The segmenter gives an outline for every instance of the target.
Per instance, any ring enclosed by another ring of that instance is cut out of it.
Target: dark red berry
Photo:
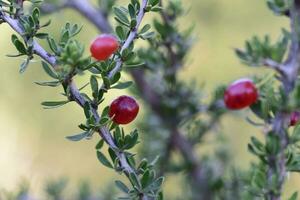
[[[127,96],[123,95],[125,96],[121,96],[116,99],[111,103],[109,111],[109,115],[115,123],[120,124],[127,124],[133,121],[136,117],[139,111],[139,106],[135,99],[131,97]]]
[[[295,126],[300,120],[300,112],[296,111],[295,111],[291,113],[290,118],[290,126]]]
[[[227,108],[230,109],[234,110],[246,108],[256,102],[258,97],[258,92],[252,80],[248,79],[241,79],[234,82],[230,85],[228,87],[225,91],[224,97],[224,101]]]
[[[103,35],[98,36],[92,43],[90,47],[90,51],[92,55],[95,59],[99,61],[103,61],[106,60],[116,52],[119,47],[119,44],[117,40],[114,36],[106,34],[101,34]]]

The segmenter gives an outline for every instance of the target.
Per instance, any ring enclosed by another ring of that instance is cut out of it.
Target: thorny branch
[[[291,44],[287,60],[282,64],[278,64],[269,61],[265,63],[277,69],[280,67],[280,69],[283,73],[282,72],[281,76],[282,85],[287,98],[295,87],[295,82],[296,82],[300,66],[300,40],[299,36],[300,16],[300,0],[294,0],[290,9],[291,30]],[[286,176],[286,170],[285,161],[286,163],[285,151],[289,143],[288,138],[287,131],[287,127],[289,120],[289,114],[286,110],[282,110],[277,114],[273,123],[273,132],[279,137],[280,143],[280,150],[277,156],[269,156],[268,160],[270,168],[268,170],[268,184],[272,185],[273,180],[272,179],[276,173],[279,175],[278,179],[277,190],[281,193],[277,194],[271,191],[267,195],[268,199],[275,200],[281,200],[281,194]]]
[[[131,174],[135,175],[138,181],[138,175],[136,171],[130,166],[124,153],[118,149],[112,136],[107,127],[101,127],[98,131],[100,135],[103,139],[109,146],[113,150],[114,150],[116,155],[119,159],[119,163],[124,173],[128,176]],[[137,36],[137,31],[140,25],[145,13],[145,7],[147,6],[148,0],[143,0],[138,16],[137,21],[137,25],[133,28],[121,49],[121,52],[130,45]],[[57,63],[56,57],[52,55],[45,50],[40,46],[38,42],[34,41],[33,46],[34,53],[42,58],[50,64],[53,68],[57,67],[56,63]],[[66,80],[70,91],[71,98],[76,102],[82,107],[87,103],[84,97],[80,93],[79,89],[76,86],[71,76],[70,80]],[[3,12],[0,12],[0,18],[5,21],[8,25],[20,35],[22,36],[24,35],[24,31],[20,25],[18,19],[14,19],[9,16]],[[111,72],[110,77],[120,70],[122,65],[122,60],[118,60],[117,63],[116,68]],[[92,112],[97,122],[101,121],[98,111],[94,108],[92,108]],[[150,199],[146,195],[142,193],[140,199],[142,200],[146,200]],[[84,12],[87,7],[81,5],[80,8]],[[80,3],[80,1],[82,5],[82,1],[75,0],[74,2]],[[110,27],[105,30],[110,30]]]

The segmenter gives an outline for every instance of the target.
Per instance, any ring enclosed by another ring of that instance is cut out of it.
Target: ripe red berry
[[[295,126],[300,120],[300,112],[296,111],[295,111],[291,113],[290,118],[290,126]]]
[[[125,96],[121,96],[116,99],[111,103],[109,111],[109,115],[115,123],[120,124],[127,124],[131,122],[135,119],[137,115],[139,110],[139,106],[135,99],[131,97],[127,96],[123,95]]]
[[[110,56],[116,52],[119,47],[119,44],[117,40],[114,36],[106,34],[101,34],[103,35],[98,36],[92,43],[90,47],[90,51],[92,55],[96,60],[101,61],[107,60]]]
[[[225,91],[224,97],[224,101],[227,108],[230,109],[234,110],[246,108],[256,102],[258,97],[258,92],[252,80],[248,79],[241,79],[234,82],[230,85],[228,87]]]

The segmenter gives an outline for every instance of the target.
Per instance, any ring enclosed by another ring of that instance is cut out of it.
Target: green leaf
[[[157,200],[164,200],[163,193],[161,190],[158,195],[158,196]]]
[[[48,108],[56,108],[64,105],[70,102],[71,101],[48,101],[40,103],[44,106],[45,106],[46,110]]]
[[[46,62],[42,61],[42,66],[45,72],[51,77],[55,79],[58,79],[58,75],[57,74],[53,69],[54,68],[50,67],[49,66]]]
[[[140,30],[139,34],[144,34],[148,31],[150,30],[151,26],[150,24],[146,24],[146,26],[145,24],[141,30]]]
[[[137,20],[136,19],[132,19],[130,23],[130,26],[132,29],[136,27],[137,23]]]
[[[121,77],[121,73],[119,72],[117,73],[111,78],[110,83],[112,85],[119,81]]]
[[[104,141],[102,138],[97,144],[95,148],[97,149],[95,150],[100,150],[103,146],[104,145]]]
[[[154,6],[156,7],[152,7],[151,10],[153,12],[159,12],[163,10],[163,8],[159,6]]]
[[[146,32],[148,33],[140,34],[140,37],[145,40],[153,38],[155,36],[155,32]]]
[[[105,166],[109,168],[113,168],[113,166],[112,165],[103,153],[99,151],[97,151],[97,157],[100,162]]]
[[[113,131],[114,138],[118,147],[120,147],[124,144],[122,144],[122,140],[121,131],[119,127],[116,127],[114,133]]]
[[[150,187],[154,190],[160,189],[161,186],[164,180],[164,177],[159,177],[161,178],[156,179],[151,185]]]
[[[266,140],[266,144],[265,148],[267,152],[272,154],[275,155],[279,152],[280,148],[280,139],[277,135],[276,136],[274,132],[269,132],[267,135]]]
[[[96,98],[98,97],[99,84],[98,83],[96,76],[92,75],[90,78],[90,83],[93,94],[93,97]]]
[[[57,56],[59,54],[59,50],[57,45],[54,39],[50,37],[47,38],[47,40],[50,48]]]
[[[146,66],[146,63],[137,63],[133,64],[126,64],[122,67],[125,69],[131,69],[138,68]]]
[[[116,186],[123,192],[127,194],[128,192],[129,194],[129,190],[127,186],[121,181],[117,180],[118,181],[115,181]]]
[[[65,137],[69,140],[74,141],[79,141],[85,138],[89,135],[89,132],[84,132],[82,133],[70,136]]]
[[[129,62],[129,61],[134,59],[136,55],[136,53],[131,50],[133,49],[126,48],[128,49],[124,49],[122,53],[122,59],[127,62]]]
[[[128,18],[126,13],[121,9],[117,7],[115,7],[114,10],[114,12],[118,19],[127,24],[131,23],[130,22]]]
[[[129,4],[128,7],[129,14],[131,19],[135,18],[136,16],[136,11],[133,5],[131,4]]]
[[[294,129],[293,133],[291,137],[291,141],[294,143],[296,143],[300,141],[300,124],[297,124],[295,128]]]
[[[129,179],[132,184],[133,185],[138,187],[139,189],[141,187],[138,179],[137,178],[135,173],[130,173],[129,175]]]
[[[129,165],[133,168],[135,168],[136,164],[135,157],[134,159],[134,154],[128,153],[126,155]]]
[[[156,6],[159,2],[159,0],[149,0],[148,4],[154,6]]]
[[[19,72],[22,73],[24,73],[28,66],[30,61],[30,58],[29,57],[21,64]]]
[[[127,81],[129,82],[120,82],[112,87],[110,88],[115,89],[125,89],[130,87],[133,83],[132,81]]]
[[[38,85],[43,86],[56,87],[60,85],[61,84],[60,81],[51,81],[47,82],[34,82]]]
[[[17,50],[22,54],[26,55],[27,54],[27,50],[24,44],[18,39],[12,38],[13,41],[14,39],[14,44]]]
[[[252,143],[258,150],[263,151],[264,151],[264,146],[257,138],[253,137],[251,137],[251,141]]]
[[[263,154],[255,148],[254,147],[252,144],[248,144],[248,151],[253,154],[257,156],[263,156]]]
[[[116,29],[116,33],[120,40],[122,40],[122,41],[126,39],[126,35],[125,31],[122,26],[117,26]]]
[[[40,12],[38,8],[36,6],[32,12],[32,16],[36,26],[37,24],[38,26],[39,22]]]
[[[139,131],[135,130],[134,131],[129,134],[131,135],[126,135],[124,140],[125,146],[124,144],[123,149],[130,149],[134,147],[138,142],[138,132]]]
[[[64,44],[68,42],[70,38],[70,34],[69,30],[64,30],[61,36],[60,43]]]
[[[87,119],[89,119],[91,116],[91,109],[89,101],[88,103],[87,101],[83,107],[84,109],[84,113]]]
[[[17,39],[18,41],[18,37],[14,34],[12,34],[11,39],[12,43],[14,44]]]
[[[99,122],[100,126],[103,126],[107,124],[110,120],[110,118],[108,117],[102,117]]]
[[[297,192],[293,193],[293,195],[287,200],[297,200],[298,198],[298,192]]]
[[[104,117],[108,116],[109,112],[109,108],[110,110],[109,106],[108,106],[104,108],[101,115],[101,118]]]
[[[110,85],[110,81],[108,77],[103,76],[102,79],[103,79],[103,83],[106,89],[109,89],[111,84]]]
[[[80,31],[81,31],[83,26],[80,26],[80,27],[76,24],[74,24],[71,29],[70,32],[71,30],[71,36],[73,37],[80,33]]]
[[[40,28],[46,27],[50,25],[51,24],[51,20],[48,20],[47,22],[40,26]]]
[[[127,27],[130,27],[130,24],[123,21],[116,17],[114,19],[121,24]]]
[[[118,159],[116,154],[112,148],[109,148],[108,151],[112,161],[115,163]]]
[[[150,173],[148,169],[147,169],[144,173],[141,179],[142,188],[146,188],[148,185],[152,180],[150,178]]]
[[[13,55],[9,54],[5,56],[10,57],[18,57],[23,56],[23,54],[19,54]]]
[[[139,163],[138,169],[146,170],[148,167],[148,161],[144,158],[145,159],[141,160],[140,165]]]
[[[49,35],[48,33],[38,33],[34,36],[40,39],[47,39]]]

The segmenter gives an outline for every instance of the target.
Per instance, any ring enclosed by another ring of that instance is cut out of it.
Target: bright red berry
[[[101,34],[103,35],[98,36],[92,43],[90,47],[90,51],[92,55],[96,60],[101,61],[107,60],[110,56],[116,52],[119,47],[119,44],[117,40],[114,36],[106,34]]]
[[[248,79],[241,79],[234,82],[230,85],[228,87],[225,91],[224,97],[224,101],[227,108],[230,109],[234,110],[246,108],[256,102],[258,97],[258,92],[252,80]]]
[[[290,126],[295,126],[300,120],[300,112],[296,111],[295,111],[291,113],[290,118]]]
[[[136,117],[139,111],[139,106],[135,99],[131,97],[127,96],[123,95],[125,96],[121,96],[116,99],[111,103],[109,111],[109,115],[115,123],[120,124],[127,124],[133,121]]]

